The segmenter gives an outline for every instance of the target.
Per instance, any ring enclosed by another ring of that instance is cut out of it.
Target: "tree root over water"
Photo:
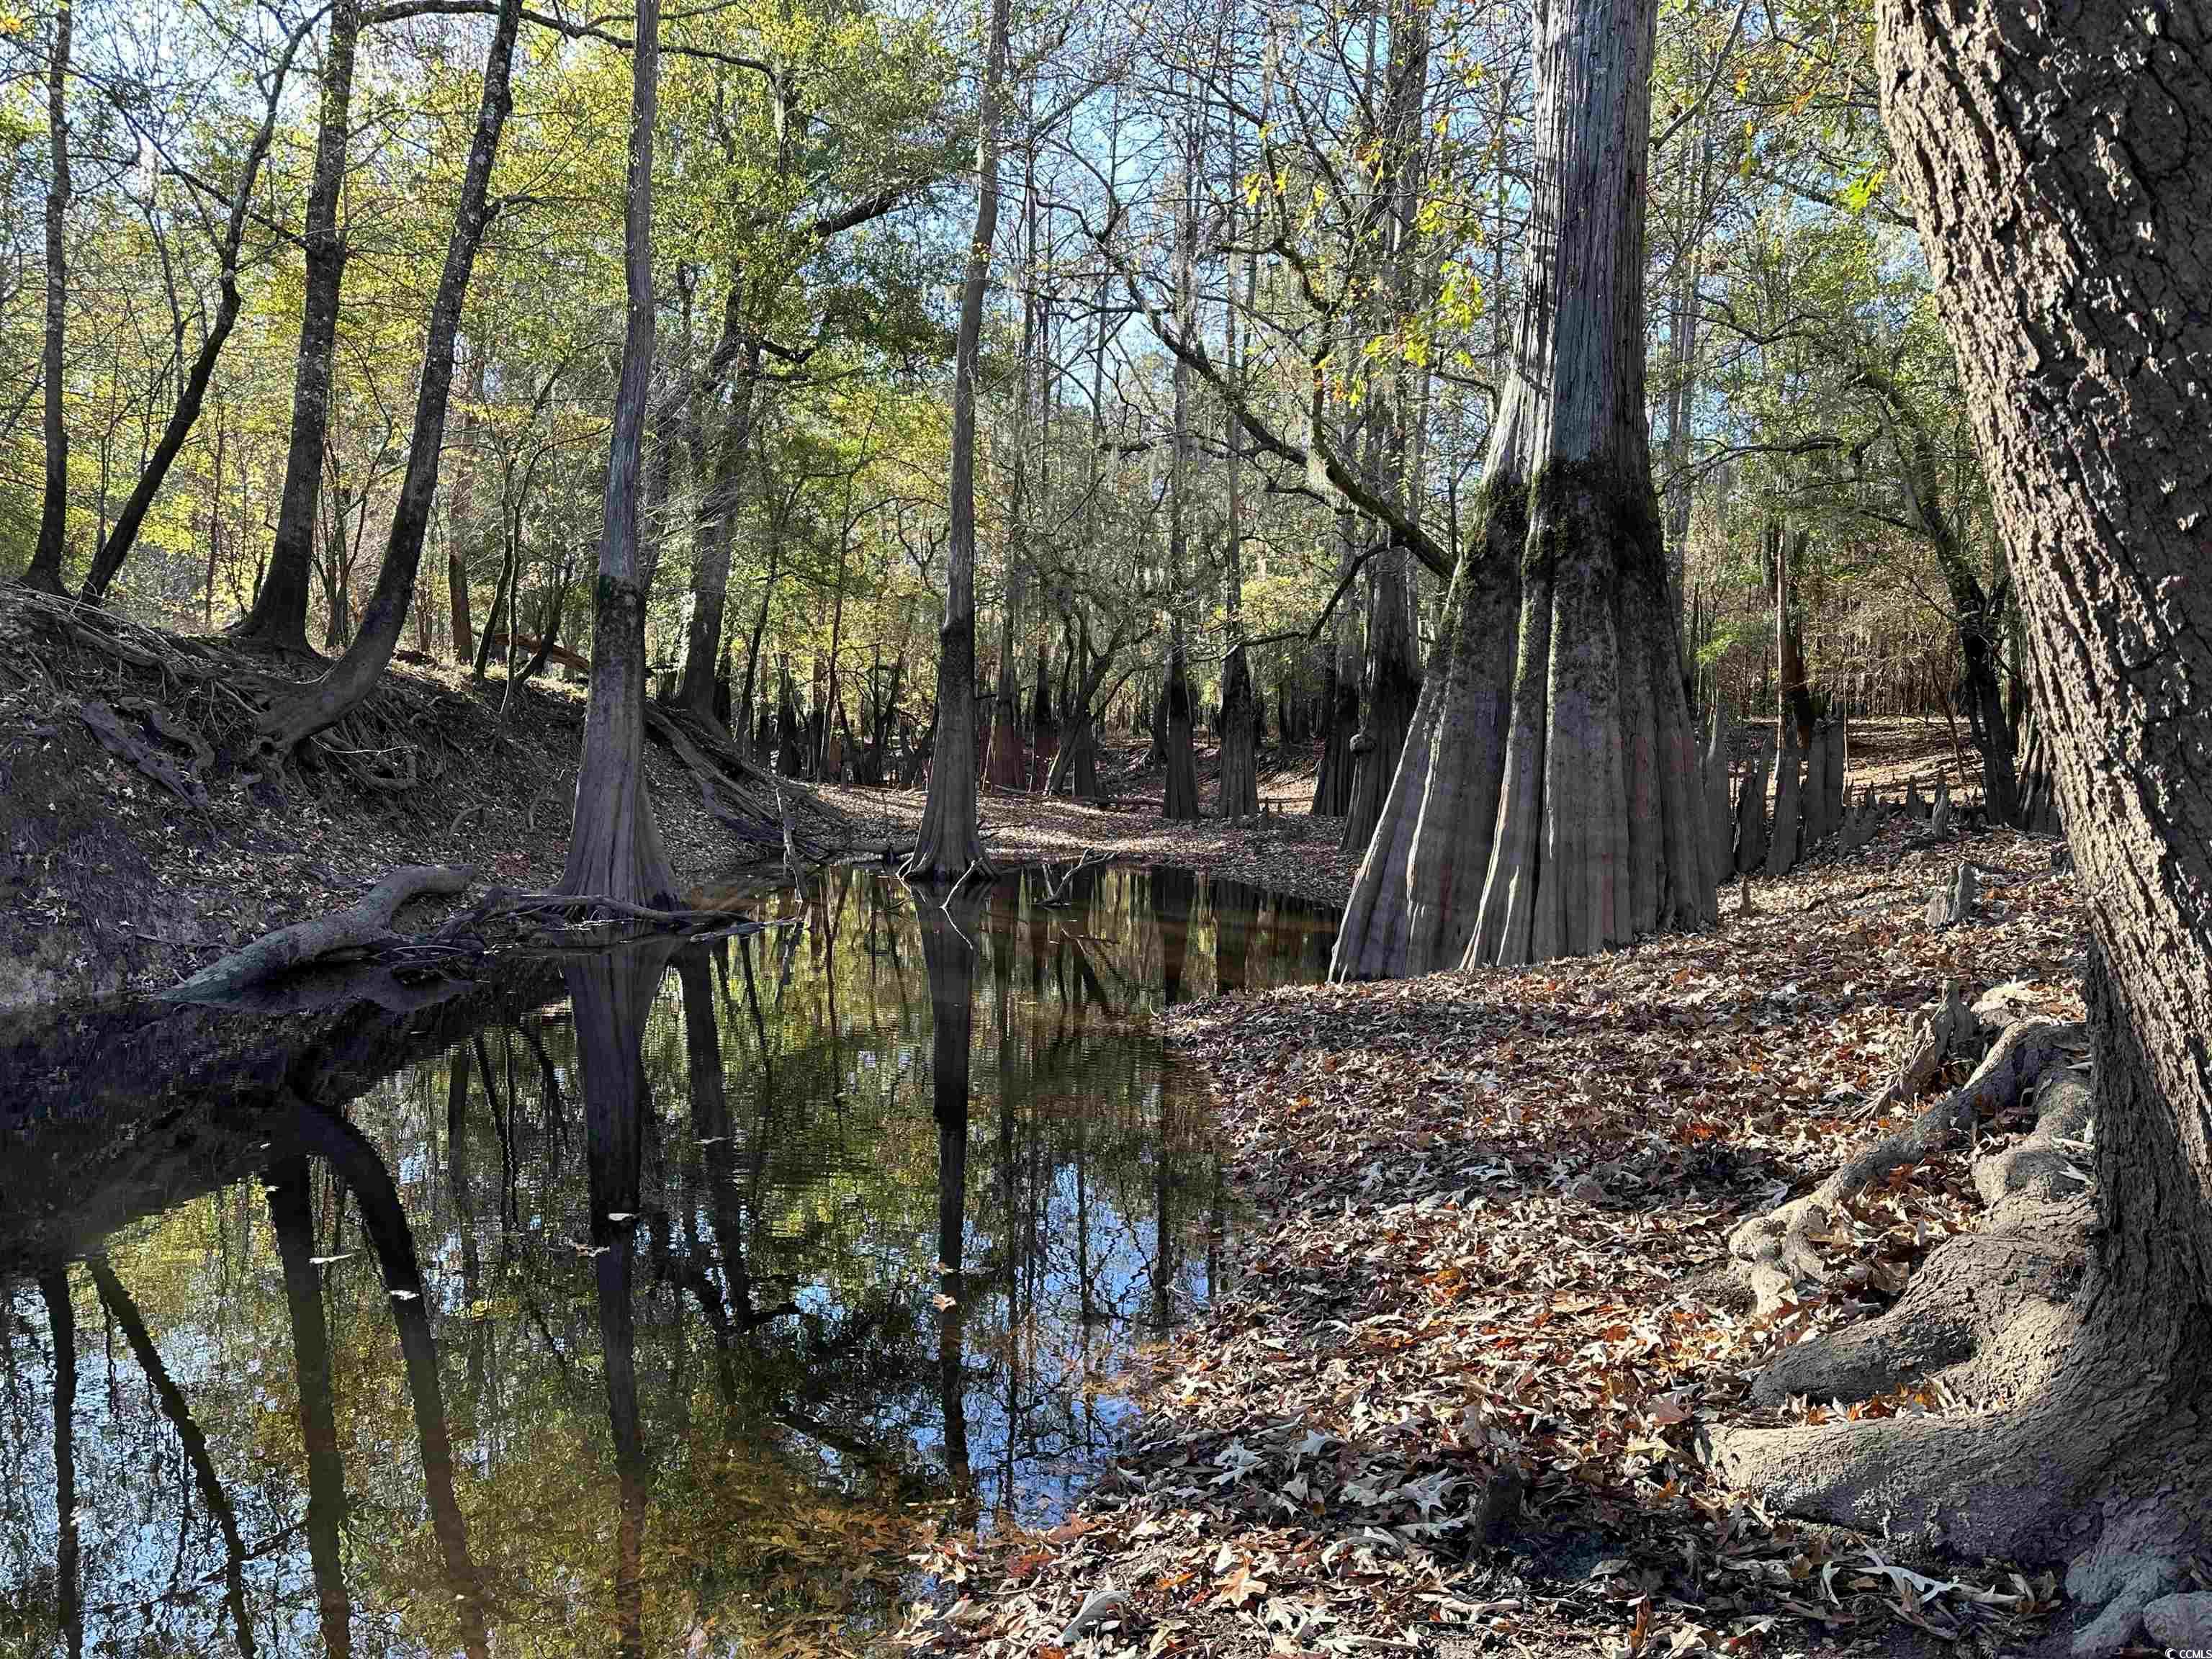
[[[459,866],[403,866],[385,878],[353,906],[276,930],[221,959],[163,994],[168,1001],[230,1004],[270,1012],[363,999],[395,1011],[440,1000],[429,981],[447,981],[473,963],[501,951],[589,948],[629,942],[647,933],[753,932],[765,926],[721,908],[655,908],[604,896],[519,892],[498,886],[433,933],[410,937],[392,931],[398,910],[419,896],[455,895],[465,890],[473,872]]]
[[[2079,1028],[2029,1019],[2006,1027],[1966,1085],[1849,1164],[1818,1191],[1740,1229],[1730,1248],[1762,1299],[1778,1303],[1822,1273],[1813,1249],[1838,1201],[1972,1128],[1978,1115],[2032,1098],[2038,1125],[2022,1143],[1975,1160],[1972,1176],[1987,1208],[1981,1226],[1933,1249],[1891,1309],[1782,1351],[1753,1387],[1754,1401],[1866,1401],[1912,1389],[1934,1392],[1941,1411],[1820,1425],[1713,1428],[1708,1446],[1714,1468],[1729,1486],[1757,1492],[1777,1510],[1850,1527],[1929,1553],[2065,1565],[2078,1627],[2052,1638],[2052,1651],[2098,1659],[2135,1641],[2151,1605],[2184,1588],[2191,1559],[2212,1546],[2212,1443],[2204,1431],[2208,1391],[2201,1334],[2162,1340],[2154,1334],[2172,1313],[2135,1305],[2103,1272],[2093,1247],[2100,1224],[2089,1176],[2093,1092],[2078,1056]]]

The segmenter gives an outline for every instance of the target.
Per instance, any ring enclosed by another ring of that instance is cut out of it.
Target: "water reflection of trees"
[[[615,953],[568,967],[567,1010],[501,1018],[336,1111],[306,1101],[261,1175],[266,1218],[236,1190],[211,1193],[113,1236],[104,1262],[42,1273],[9,1297],[0,1610],[58,1653],[123,1622],[179,1650],[665,1650],[697,1636],[714,1651],[798,1620],[867,1631],[888,1620],[920,1502],[945,1500],[962,1519],[1039,1513],[1110,1435],[1115,1409],[1086,1384],[1126,1354],[1130,1322],[1163,1320],[1212,1288],[1221,1188],[1204,1129],[1133,1022],[1162,1001],[1314,975],[1327,958],[1327,917],[1168,872],[1091,869],[1057,890],[1032,877],[968,892],[933,911],[873,872],[839,871],[773,905],[787,927],[700,950]],[[105,1392],[78,1389],[79,1315],[94,1312],[125,1338]]]

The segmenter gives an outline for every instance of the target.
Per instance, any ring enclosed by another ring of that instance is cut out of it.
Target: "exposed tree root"
[[[1755,1273],[1787,1274],[1825,1226],[1825,1209],[1882,1173],[1970,1130],[1976,1116],[2037,1091],[2038,1125],[2027,1139],[1974,1163],[1973,1184],[1989,1207],[1984,1225],[1933,1250],[1894,1307],[1873,1318],[1783,1351],[1753,1386],[1753,1399],[1857,1401],[1932,1385],[1943,1412],[1814,1426],[1714,1429],[1710,1442],[1714,1466],[1728,1485],[1756,1491],[1776,1510],[1850,1527],[1931,1553],[2067,1565],[2067,1591],[2082,1612],[2055,1646],[2084,1659],[2116,1653],[2136,1638],[2150,1603],[2181,1588],[2188,1560],[2212,1543],[2212,1449],[2202,1430],[2208,1389],[2201,1345],[2144,1343],[2155,1322],[2105,1281],[2089,1247],[2099,1223],[2087,1176],[2093,1094],[2084,1073],[2069,1064],[2081,1042],[2077,1028],[2029,1019],[2008,1026],[1968,1084],[1849,1164],[1816,1194],[1743,1229],[1731,1245]]]
[[[1729,1248],[1761,1313],[1770,1311],[1794,1295],[1799,1285],[1822,1282],[1826,1275],[1815,1242],[1826,1234],[1837,1206],[1900,1167],[1915,1164],[1971,1133],[1978,1118],[2016,1104],[2062,1057],[2075,1053],[2083,1040],[2079,1026],[2045,1020],[2022,1020],[2008,1024],[1966,1084],[1939,1100],[1911,1124],[1863,1149],[1813,1192],[1743,1224],[1730,1238]],[[1951,1059],[1973,1053],[1981,1042],[1982,1020],[1952,986],[1939,1010],[1918,1022],[1911,1051],[1898,1073],[1869,1105],[1877,1110],[1917,1097]]]
[[[466,867],[404,866],[388,876],[354,906],[278,930],[222,958],[162,995],[167,1000],[212,1003],[264,1012],[309,1010],[365,1000],[395,1012],[429,1006],[451,996],[451,975],[502,949],[597,948],[633,941],[642,932],[757,932],[767,926],[723,908],[656,908],[603,896],[521,892],[497,886],[434,933],[410,939],[390,931],[397,911],[417,896],[459,894],[472,876]]]
[[[170,1000],[207,1001],[224,999],[257,984],[344,952],[358,951],[385,942],[398,910],[418,896],[456,894],[465,890],[473,872],[465,866],[411,866],[398,869],[380,881],[356,905],[277,930],[216,962],[165,994]]]
[[[1856,1423],[1772,1429],[1716,1428],[1710,1436],[1713,1466],[1729,1485],[1758,1492],[1774,1510],[1844,1525],[1934,1553],[2067,1565],[2066,1589],[2081,1610],[2077,1628],[2057,1645],[2084,1659],[2115,1653],[2133,1640],[2149,1603],[2180,1588],[2187,1560],[2212,1544],[2212,1447],[2203,1436],[2204,1379],[2147,1368],[2121,1315],[2091,1282],[2066,1309],[2019,1304],[1996,1342],[1948,1374],[1963,1380],[1976,1367],[1986,1373],[1982,1396],[2003,1406],[1970,1414],[1903,1415]],[[1954,1297],[2008,1302],[2014,1289],[1991,1276],[1960,1273],[1951,1280]]]

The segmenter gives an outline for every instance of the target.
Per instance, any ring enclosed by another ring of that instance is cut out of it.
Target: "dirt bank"
[[[137,627],[101,612],[0,586],[0,1013],[167,987],[263,933],[347,904],[399,864],[468,864],[483,884],[543,890],[557,879],[566,852],[585,707],[583,688],[542,678],[507,692],[499,674],[480,685],[455,668],[404,652],[364,708],[281,768],[254,756],[252,719],[270,689],[315,671],[316,665],[276,660],[224,641]],[[1000,863],[1103,855],[1193,866],[1321,899],[1340,897],[1352,863],[1334,847],[1340,825],[1292,812],[1244,831],[1216,822],[1166,825],[1128,773],[1137,751],[1123,743],[1105,768],[1127,791],[1122,807],[1098,810],[992,793],[984,804],[986,847]],[[647,784],[678,876],[701,889],[776,868],[780,851],[709,815],[696,780],[662,742],[647,744]],[[835,788],[822,794],[850,813],[848,844],[910,842],[921,793]],[[1292,769],[1277,781],[1284,808],[1311,786]],[[405,913],[403,927],[430,926],[444,909],[427,902]]]
[[[281,769],[253,758],[251,726],[258,689],[307,668],[247,654],[223,643],[137,629],[0,587],[0,1011],[168,985],[261,933],[349,902],[397,864],[466,863],[483,881],[540,889],[557,879],[565,854],[585,706],[581,688],[536,680],[521,686],[502,716],[503,682],[475,686],[462,672],[424,659],[396,662],[365,710]],[[701,884],[740,873],[758,861],[761,850],[708,818],[696,787],[663,748],[650,747],[648,779],[678,876]],[[428,903],[408,913],[418,926],[440,914]]]

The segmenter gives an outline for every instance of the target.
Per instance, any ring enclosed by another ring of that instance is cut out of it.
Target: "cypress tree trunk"
[[[286,462],[276,526],[263,582],[248,614],[237,630],[240,635],[306,654],[309,648],[306,634],[317,489],[326,441],[341,288],[348,247],[337,225],[337,204],[347,167],[354,64],[362,13],[360,0],[334,0],[323,76],[317,144],[304,225],[305,289]],[[465,632],[466,606],[464,598],[455,625]]]
[[[1056,765],[1059,745],[1059,722],[1051,695],[1047,646],[1040,642],[1037,651],[1036,672],[1031,708],[1030,733],[1033,753],[1030,775],[1024,780],[1024,787],[1036,787]],[[1062,685],[1063,701],[1067,688],[1065,671]]]
[[[1534,46],[1538,93],[1530,285],[1513,368],[1493,434],[1470,537],[1462,547],[1412,731],[1345,915],[1331,969],[1340,978],[1395,976],[1464,962],[1514,963],[1601,949],[1664,926],[1695,926],[1715,916],[1698,780],[1649,461],[1643,381],[1644,167],[1653,23],[1652,0],[1562,0],[1540,17]]]
[[[1198,797],[1194,746],[1194,700],[1187,672],[1184,644],[1179,620],[1173,629],[1166,682],[1162,698],[1158,724],[1165,761],[1162,817],[1170,821],[1194,821],[1201,816]]]
[[[1735,825],[1730,798],[1729,721],[1725,706],[1717,700],[1713,710],[1711,734],[1704,761],[1708,877],[1717,886],[1733,877]]]
[[[1750,768],[1740,785],[1737,797],[1735,872],[1744,876],[1763,867],[1767,855],[1769,833],[1765,802],[1768,784],[1775,764],[1775,738],[1761,732]]]
[[[2109,1654],[2130,1641],[2151,1599],[2177,1589],[2212,1536],[2212,1453],[2202,1415],[2212,1403],[2212,1095],[2201,1035],[2212,1026],[2212,765],[2200,736],[2212,657],[2212,593],[2203,579],[2212,480],[2200,442],[2209,410],[2202,364],[2212,357],[2212,280],[2200,255],[2212,238],[2212,19],[2192,0],[2024,8],[1996,0],[1887,0],[1877,37],[1885,120],[1912,194],[2021,601],[2032,691],[2066,825],[2094,905],[2087,998],[2095,1080],[2095,1228],[2083,1239],[2087,1272],[2063,1305],[2033,1312],[2033,1340],[1994,1355],[1981,1394],[1995,1409],[1815,1429],[1727,1432],[1717,1441],[1723,1468],[1791,1509],[1942,1542],[1960,1555],[2069,1563],[2078,1654]],[[1964,1279],[1982,1325],[2020,1294],[1994,1271]],[[1969,1234],[1916,1270],[1929,1279]],[[1973,1358],[1944,1373],[1973,1379]]]
[[[665,908],[673,905],[677,885],[660,840],[643,775],[645,682],[644,587],[640,580],[640,506],[644,439],[655,343],[652,254],[653,128],[657,102],[659,0],[641,0],[633,56],[633,97],[625,216],[626,326],[611,448],[597,581],[592,667],[570,845],[560,890]]]
[[[1364,848],[1382,817],[1419,695],[1421,679],[1412,614],[1410,573],[1403,550],[1391,550],[1370,561],[1368,648],[1364,704],[1364,722],[1350,743],[1351,769],[1340,845],[1347,852]]]
[[[1224,666],[1223,685],[1219,817],[1236,818],[1255,815],[1259,810],[1256,773],[1256,748],[1260,724],[1245,647],[1240,642],[1232,647]]]
[[[42,352],[44,466],[40,534],[33,556],[23,579],[27,586],[58,595],[64,591],[62,573],[66,534],[68,437],[64,406],[67,282],[65,221],[71,191],[66,94],[73,36],[72,0],[58,0],[47,75],[48,125],[52,172],[45,211],[45,309]]]
[[[1322,743],[1310,811],[1315,816],[1340,817],[1349,811],[1353,758],[1352,746],[1358,727],[1359,699],[1356,678],[1343,672],[1341,653],[1333,647],[1328,653],[1321,699]]]
[[[1765,873],[1772,878],[1785,874],[1798,863],[1801,805],[1801,781],[1803,757],[1797,745],[1795,723],[1786,712],[1788,705],[1785,699],[1784,714],[1778,723],[1778,755],[1775,788],[1775,805],[1766,855]]]
[[[782,775],[797,777],[802,769],[804,749],[802,729],[787,655],[778,653],[778,696],[776,713],[777,745],[775,765]]]
[[[975,677],[974,580],[975,550],[974,477],[975,374],[990,255],[1000,215],[998,105],[1008,53],[1009,0],[991,0],[987,57],[979,106],[978,207],[963,282],[955,360],[951,464],[946,604],[941,629],[934,737],[927,793],[915,849],[903,867],[909,878],[957,879],[983,860],[977,804],[975,719]]]
[[[428,322],[408,458],[378,580],[355,641],[325,678],[272,707],[258,724],[265,749],[281,756],[340,719],[373,690],[397,644],[412,592],[434,494],[463,307],[475,259],[489,221],[488,184],[505,119],[511,108],[511,70],[521,0],[500,0],[462,191]]]

